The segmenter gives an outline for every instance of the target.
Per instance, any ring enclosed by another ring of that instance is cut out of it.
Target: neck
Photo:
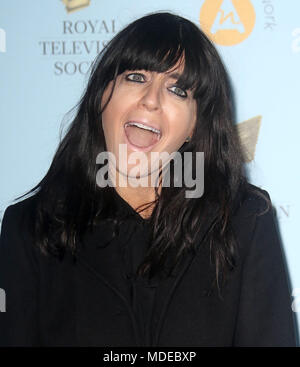
[[[155,200],[155,193],[154,188],[148,187],[150,188],[144,187],[124,187],[116,186],[115,188],[117,192],[134,210],[138,211],[139,206],[149,203]],[[144,210],[138,213],[145,219],[150,217],[154,208],[153,204]]]
[[[153,184],[151,184],[151,175],[144,177],[141,179],[134,182],[139,182],[139,185],[133,183],[134,181],[117,172],[117,176],[113,180],[115,188],[117,192],[134,210],[138,211],[140,216],[145,219],[150,217],[154,208],[155,204],[149,206],[147,205],[145,209],[140,212],[142,208],[138,208],[141,206],[152,202],[156,199],[155,192],[155,188]],[[158,195],[161,191],[161,184],[158,188]],[[152,177],[152,182],[156,182],[153,179]]]

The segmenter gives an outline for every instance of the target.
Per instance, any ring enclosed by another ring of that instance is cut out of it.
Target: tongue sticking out
[[[128,141],[132,144],[141,148],[146,148],[152,145],[158,141],[159,139],[159,134],[152,132],[152,131],[137,127],[138,126],[130,126],[130,125],[125,127],[125,131]]]

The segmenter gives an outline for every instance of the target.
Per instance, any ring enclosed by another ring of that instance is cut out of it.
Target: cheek
[[[114,137],[116,134],[115,130],[116,128],[113,123],[114,119],[111,108],[110,107],[110,103],[106,108],[102,114],[102,127],[105,139],[107,151],[114,151]]]
[[[116,87],[112,96],[108,104],[102,114],[102,116],[103,126],[108,124],[114,126],[114,128],[117,128],[119,124],[123,121],[127,111],[130,107],[131,100],[129,95],[120,92],[123,92]]]
[[[194,124],[195,118],[195,116],[192,110],[188,109],[177,109],[176,112],[170,120],[169,128],[172,135],[176,136],[180,139],[182,137],[186,138],[186,135],[188,135],[191,128]]]
[[[116,126],[115,126],[118,120],[118,105],[115,101],[114,95],[113,95],[108,104],[104,110],[102,114],[102,125],[105,135],[113,135],[115,130]]]
[[[195,124],[195,112],[193,108],[184,108],[186,109],[181,108],[173,109],[173,113],[169,115],[168,121],[169,120],[167,136],[166,147],[166,151],[175,151],[179,149],[182,145],[193,128]]]

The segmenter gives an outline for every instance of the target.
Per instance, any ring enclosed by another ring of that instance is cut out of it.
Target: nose
[[[144,88],[141,96],[140,103],[144,108],[145,108],[150,111],[155,111],[160,109],[161,107],[161,88],[160,83],[156,81],[152,81],[152,82],[145,86],[145,90]]]

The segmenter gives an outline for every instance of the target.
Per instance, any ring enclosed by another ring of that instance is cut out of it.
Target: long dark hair
[[[76,258],[78,241],[87,230],[93,228],[99,221],[112,220],[116,234],[120,221],[114,209],[111,188],[100,188],[96,183],[96,175],[99,168],[96,164],[96,156],[105,150],[105,141],[101,121],[101,100],[104,91],[110,81],[115,81],[117,76],[126,70],[136,70],[141,69],[159,72],[164,72],[170,69],[184,56],[184,70],[178,82],[182,87],[193,91],[193,96],[197,102],[197,122],[191,141],[183,144],[179,151],[183,153],[187,151],[195,152],[204,152],[205,162],[205,189],[202,197],[187,199],[185,195],[185,187],[163,187],[160,194],[156,199],[156,204],[150,219],[152,230],[151,245],[139,270],[139,275],[148,273],[150,277],[164,269],[167,262],[172,265],[168,267],[173,270],[186,251],[194,251],[197,237],[202,228],[207,228],[206,243],[210,244],[212,257],[216,268],[216,280],[228,269],[233,269],[235,258],[235,242],[231,226],[231,219],[240,199],[246,181],[243,169],[243,157],[234,120],[233,100],[229,80],[221,60],[213,44],[197,26],[188,20],[176,15],[161,12],[148,15],[133,22],[114,37],[97,57],[93,65],[86,89],[76,109],[76,115],[60,143],[47,173],[40,183],[27,193],[35,192],[37,205],[35,211],[34,230],[36,242],[43,252],[63,258],[68,248]]]

